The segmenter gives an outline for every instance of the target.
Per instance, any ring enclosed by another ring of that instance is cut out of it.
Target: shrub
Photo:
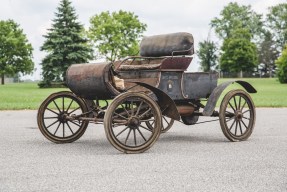
[[[286,45],[282,52],[281,56],[275,61],[277,62],[275,62],[278,68],[277,71],[277,75],[280,82],[281,83],[287,83],[287,47]]]

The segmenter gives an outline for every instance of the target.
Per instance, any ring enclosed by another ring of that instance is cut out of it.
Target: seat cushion
[[[158,57],[162,56],[183,55],[190,55],[194,54],[193,43],[194,43],[192,34],[183,32],[178,32],[180,33],[175,33],[159,35],[144,37],[141,42],[140,47],[140,55],[144,57]]]

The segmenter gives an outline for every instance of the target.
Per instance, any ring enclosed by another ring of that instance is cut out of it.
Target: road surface
[[[80,140],[70,144],[53,144],[43,137],[37,127],[36,118],[36,111],[0,111],[0,192],[21,191],[132,191],[239,191],[274,191],[287,191],[287,108],[273,109],[258,108],[257,113],[257,119],[255,128],[253,133],[248,141],[232,143],[225,138],[219,126],[219,122],[215,122],[190,126],[186,126],[180,123],[175,123],[169,132],[161,135],[159,139],[151,149],[142,154],[130,155],[122,154],[112,147],[106,139],[103,126],[90,124],[86,132]]]

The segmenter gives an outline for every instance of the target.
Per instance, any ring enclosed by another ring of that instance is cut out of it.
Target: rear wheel
[[[84,133],[89,123],[86,121],[73,120],[69,117],[73,116],[80,115],[88,111],[84,101],[73,94],[74,93],[63,91],[65,92],[60,92],[52,94],[42,103],[38,111],[37,120],[39,129],[44,136],[51,141],[57,143],[69,143],[75,141],[81,137]]]
[[[174,123],[174,119],[170,118],[166,116],[162,116],[162,124],[161,133],[165,133],[171,128]],[[153,125],[149,122],[146,122],[146,125],[151,129]]]
[[[120,95],[115,98],[111,103],[108,108],[104,118],[104,125],[107,138],[112,145],[117,149],[122,152],[127,153],[140,153],[145,151],[151,147],[159,137],[161,129],[161,112],[157,104],[148,96],[144,94],[140,93],[127,92]],[[146,122],[150,123],[151,127],[146,126]]]
[[[255,112],[255,108],[252,100],[250,96],[245,91],[241,90],[232,90],[226,94],[221,104],[220,109],[219,115],[221,128],[225,136],[231,141],[240,141],[247,140],[251,135],[254,128],[256,116]]]

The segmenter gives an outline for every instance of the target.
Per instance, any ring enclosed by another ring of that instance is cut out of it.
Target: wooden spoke
[[[54,133],[55,136],[61,124],[60,121]]]
[[[61,111],[56,102],[55,101],[54,99],[53,101],[54,105],[55,105],[59,112],[60,114],[61,112]]]
[[[65,136],[65,123],[62,123],[63,133],[63,139]]]
[[[70,126],[68,122],[67,121],[67,125],[72,134],[74,134],[74,133]]]
[[[241,134],[242,135],[243,134],[241,124],[239,120],[238,124],[239,122],[239,126]]]
[[[118,137],[120,135],[130,127],[126,126],[122,131],[118,133],[115,137]]]
[[[64,99],[66,98],[62,97],[62,111],[65,111],[65,109],[64,102],[65,104]]]
[[[138,117],[141,119],[147,114],[147,113],[151,111],[151,108],[150,108]]]
[[[55,121],[47,127],[46,128],[46,129],[50,128],[50,127],[60,121],[58,120]]]
[[[127,124],[127,122],[124,122],[120,123],[113,123],[113,128],[119,127],[122,126],[126,126]]]
[[[152,130],[141,125],[139,125],[140,127],[148,131],[152,132]]]
[[[46,108],[47,110],[57,115],[58,115],[60,114],[48,108]]]
[[[44,117],[44,119],[55,119],[59,117],[57,117]]]
[[[115,115],[122,118],[126,120],[127,120],[129,119],[125,117],[120,114],[119,114],[115,112],[114,113]],[[115,116],[114,117],[115,119]]]
[[[146,120],[141,120],[141,122],[153,122],[153,124],[155,120],[153,119],[148,119]]]
[[[249,108],[248,110],[247,110],[241,114],[244,114],[251,111]]]
[[[165,117],[163,115],[163,118],[168,125],[169,123]]]
[[[230,121],[235,118],[235,116],[233,117],[229,118],[231,117],[225,117],[230,119],[226,120],[226,123]]]
[[[136,133],[135,129],[133,129],[134,137],[135,146],[137,146]]]
[[[138,127],[137,129],[138,131],[144,140],[147,141],[143,134],[142,133]]]
[[[233,106],[232,106],[230,102],[228,102],[229,106],[233,109],[234,113],[236,111]]]
[[[251,119],[243,116],[242,118],[247,119],[245,120],[249,120]]]
[[[74,100],[71,100],[71,101],[66,111],[68,112]]]
[[[127,143],[127,141],[131,132],[132,129],[130,129],[125,140],[125,146]]]
[[[241,107],[241,96],[239,96],[239,101],[238,108],[240,111]]]
[[[135,115],[136,116],[138,116],[139,113],[142,105],[143,103],[143,102],[142,100],[139,106]]]
[[[247,103],[246,100],[245,101],[242,107],[241,106],[241,111],[242,111]]]
[[[245,122],[241,120],[241,121],[246,128],[247,130],[248,128],[249,127],[245,125],[247,124],[243,123]]]
[[[121,106],[125,111],[127,115],[127,117],[130,117],[131,116],[127,110],[126,107],[124,107],[121,103]]]
[[[235,136],[236,136],[238,124],[238,121],[236,121],[235,132]]]
[[[70,112],[68,113],[71,114],[76,111],[80,109],[80,107],[77,107],[77,108],[73,110]]]
[[[229,129],[230,132],[232,128],[236,121],[235,118],[230,128]]]
[[[233,97],[233,98],[235,106],[236,111],[238,109],[237,106],[236,100],[236,96]]]

